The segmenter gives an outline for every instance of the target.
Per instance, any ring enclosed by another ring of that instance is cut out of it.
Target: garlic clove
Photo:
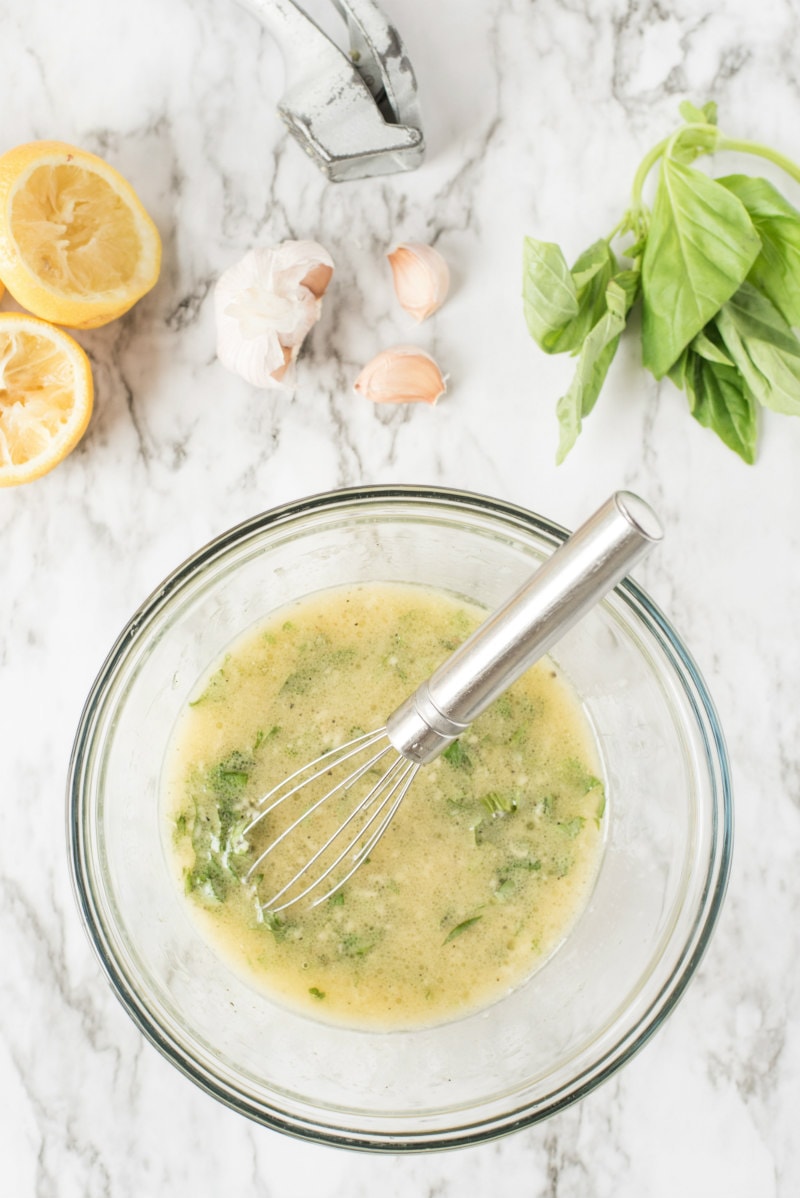
[[[273,372],[285,366],[284,350],[276,330],[263,330],[257,335],[247,336],[239,319],[217,306],[217,355],[221,363],[232,372],[239,375],[253,386],[267,388],[274,385]]]
[[[434,404],[446,390],[445,380],[438,366],[432,357],[417,347],[408,345],[399,345],[381,352],[366,365],[359,375],[354,385],[354,390],[374,403],[412,403],[419,402]]]
[[[327,250],[317,242],[308,240],[287,240],[272,248],[273,268],[280,288],[293,289],[300,285],[307,285],[305,281],[309,276],[313,278],[319,267],[326,267],[328,272],[325,278],[325,272],[321,272],[319,291],[312,286],[308,288],[318,297],[324,293],[334,269],[334,263]]]
[[[401,306],[420,323],[441,307],[449,291],[450,280],[449,269],[442,255],[432,247],[419,243],[412,242],[401,244],[387,256],[393,273],[395,290]]]
[[[302,285],[308,289],[317,299],[321,298],[325,291],[332,277],[333,271],[333,266],[321,262],[310,270],[302,279]]]
[[[291,349],[287,347],[282,347],[284,359],[283,365],[271,372],[271,377],[275,383],[282,385],[287,374],[293,364],[298,352],[297,348]]]
[[[332,276],[334,264],[324,247],[313,241],[286,241],[276,246],[255,248],[222,274],[215,287],[215,305],[217,329],[217,354],[222,364],[257,387],[291,390],[294,362],[304,339],[318,319],[321,311],[321,298]]]

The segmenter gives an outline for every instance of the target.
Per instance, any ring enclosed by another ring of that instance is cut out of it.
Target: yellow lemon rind
[[[153,287],[159,276],[161,260],[161,240],[157,228],[131,186],[123,176],[100,157],[65,143],[40,140],[17,147],[0,156],[0,279],[17,302],[36,316],[53,323],[79,329],[95,328],[110,322],[126,312]],[[14,237],[11,210],[14,198],[37,168],[50,165],[72,165],[94,173],[106,182],[121,199],[130,213],[136,226],[141,254],[135,276],[129,283],[90,298],[53,288],[30,268]]]
[[[70,418],[46,452],[20,465],[0,465],[0,488],[20,485],[34,481],[48,473],[65,459],[82,439],[92,415],[94,400],[94,388],[90,362],[83,348],[64,331],[47,322],[24,313],[2,312],[0,316],[0,335],[17,331],[40,336],[55,344],[68,360],[73,370],[75,400]]]

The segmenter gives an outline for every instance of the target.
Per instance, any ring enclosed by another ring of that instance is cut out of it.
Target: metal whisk
[[[304,865],[263,905],[273,915],[322,890],[309,905],[315,906],[336,893],[364,862],[387,829],[421,766],[436,759],[471,723],[613,587],[664,533],[650,506],[629,491],[615,494],[584,524],[410,696],[389,716],[384,727],[357,737],[311,761],[280,782],[261,799],[258,812],[243,831],[244,837],[281,804],[330,774],[331,786],[280,833],[253,862],[245,878],[249,881],[261,864],[324,804],[353,790],[361,780],[385,767],[376,780],[363,783],[351,811],[331,835],[311,853]]]

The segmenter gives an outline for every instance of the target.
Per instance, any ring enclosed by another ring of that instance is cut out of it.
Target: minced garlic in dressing
[[[449,1020],[490,1003],[527,978],[563,940],[588,898],[600,858],[605,797],[594,740],[576,697],[547,658],[533,667],[433,764],[422,767],[387,832],[351,880],[318,908],[271,915],[260,906],[277,888],[267,864],[245,883],[247,868],[290,817],[281,808],[242,838],[259,798],[279,780],[326,749],[385,722],[387,715],[485,618],[485,612],[440,591],[398,584],[367,584],[318,594],[287,609],[238,640],[200,685],[177,724],[167,759],[165,798],[168,850],[176,873],[207,938],[231,965],[269,995],[317,1018],[362,1027],[410,1027]],[[317,812],[288,842],[301,862],[327,834]],[[340,819],[348,799],[325,805],[331,827]]]

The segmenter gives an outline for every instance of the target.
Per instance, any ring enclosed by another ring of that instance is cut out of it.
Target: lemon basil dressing
[[[165,803],[170,858],[193,911],[207,938],[229,963],[274,997],[318,1017],[364,1027],[410,1026],[441,1021],[487,1004],[524,980],[560,943],[588,898],[600,856],[605,799],[594,742],[579,703],[548,659],[534,667],[435,762],[421,769],[386,834],[351,880],[318,908],[270,915],[261,906],[275,888],[266,866],[246,881],[249,866],[290,817],[280,809],[243,836],[259,798],[277,781],[328,748],[385,722],[387,714],[474,629],[486,613],[442,592],[390,583],[333,590],[300,602],[240,639],[200,686],[178,722],[169,754]],[[309,854],[309,841],[303,835],[290,839],[299,865]],[[312,836],[319,844],[329,833],[315,814]],[[342,818],[342,802],[332,802],[329,830]]]

